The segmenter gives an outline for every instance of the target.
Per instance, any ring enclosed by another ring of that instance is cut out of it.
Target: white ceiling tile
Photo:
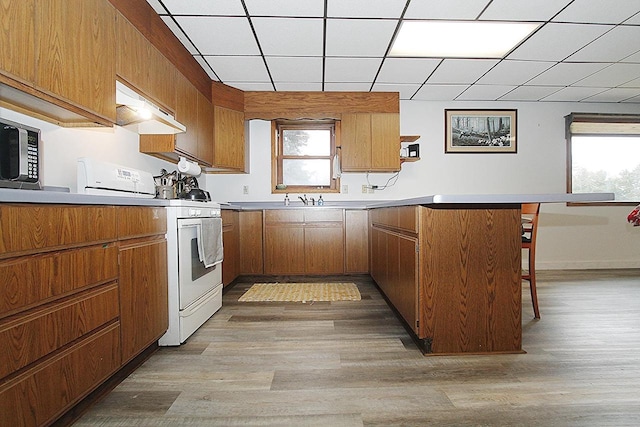
[[[347,19],[327,19],[326,42],[326,55],[331,56],[378,57],[382,57],[391,41],[396,25],[397,21],[381,20]]]
[[[560,89],[559,87],[543,86],[520,86],[511,91],[507,93],[503,96],[499,98],[500,100],[519,101],[537,101],[543,98],[552,94]]]
[[[421,86],[421,88],[412,99],[415,100],[436,101],[449,100],[453,100],[470,86],[466,85],[436,85],[429,84]]]
[[[474,82],[499,62],[496,60],[481,60],[459,59],[445,59],[428,80],[428,83],[447,84],[470,84]]]
[[[636,13],[640,8],[640,0],[608,0],[604,1],[584,0],[575,0],[555,18],[554,21],[565,22],[604,23],[617,24],[624,21]]]
[[[266,57],[268,67],[274,82],[278,83],[287,82],[291,83],[306,82],[322,82],[322,72],[323,62],[321,57]]]
[[[640,51],[637,52],[624,58],[621,62],[630,63],[640,63]]]
[[[275,82],[276,90],[279,91],[322,91],[322,83],[318,82],[312,83],[314,82],[295,82],[281,83]]]
[[[640,12],[638,13],[637,13],[626,21],[625,20],[625,24],[634,25],[640,25]]]
[[[192,55],[198,54],[197,50],[181,29],[177,26],[175,22],[171,17],[167,16],[163,16],[162,19],[164,22],[174,34]]]
[[[245,12],[240,0],[217,0],[213,1],[209,0],[191,0],[187,1],[183,0],[162,0],[163,3],[167,8],[171,14],[180,15],[228,15],[245,16]]]
[[[640,95],[640,89],[636,88],[614,88],[597,94],[587,98],[583,100],[586,102],[621,102],[628,99],[633,98]]]
[[[555,64],[551,62],[542,62],[506,60],[499,63],[478,80],[478,84],[493,84],[520,85],[525,83]]]
[[[177,17],[176,19],[185,32],[190,35],[190,39],[203,55],[253,55],[260,54],[252,31],[246,18],[230,17],[225,18],[215,17]],[[215,28],[215,32],[211,31]]]
[[[511,59],[528,59],[554,61],[561,61],[602,35],[614,27],[609,25],[560,24],[556,23],[551,23],[544,26],[518,47],[506,58]]]
[[[263,61],[260,56],[205,56],[205,58],[215,72],[223,82],[230,81],[243,82],[253,82],[270,81]]]
[[[381,59],[377,58],[327,58],[325,64],[325,82],[368,82],[369,86],[373,80],[381,63]]]
[[[199,56],[195,56],[196,61],[198,62],[205,71],[209,77],[213,80],[219,81],[219,78],[212,69],[210,65],[206,59],[201,56],[197,55]]]
[[[470,87],[456,98],[458,100],[497,100],[509,92],[515,89],[515,86],[501,85],[479,85],[477,84]]]
[[[575,87],[568,87],[560,90],[542,99],[542,101],[552,101],[573,102],[577,102],[594,95],[605,90],[604,88]]]
[[[398,92],[400,99],[404,99],[406,100],[411,98],[421,86],[421,84],[386,84],[376,83],[371,90],[374,92]]]
[[[325,85],[325,91],[330,91],[334,92],[343,91],[347,91],[368,92],[371,85],[368,83],[346,82],[347,83],[341,82],[326,82]]]
[[[436,19],[465,20],[476,19],[490,2],[490,0],[443,0],[421,1],[414,0],[410,4],[405,14],[404,18],[415,19]]]
[[[261,47],[265,55],[286,56],[321,56],[323,48],[323,20],[312,18],[305,19],[277,18],[253,18],[252,21]]]
[[[324,17],[324,0],[271,0],[267,1],[263,0],[245,0],[248,12],[252,16],[287,17]]]
[[[528,0],[493,0],[480,17],[481,20],[502,20],[525,21],[546,21],[550,19],[571,1],[569,0],[538,0],[534,1]]]
[[[347,1],[343,0],[328,0],[327,12],[327,16],[332,18],[339,17],[382,18],[400,18],[407,0],[351,0]]]
[[[619,86],[621,87],[640,88],[640,77],[625,83]]]
[[[613,64],[575,83],[576,86],[602,87],[613,86],[619,86],[634,80],[640,76],[640,64],[634,64],[616,63],[618,64]]]
[[[640,96],[637,96],[635,97],[621,101],[623,103],[627,103],[640,104]]]
[[[414,58],[387,58],[384,62],[376,81],[382,83],[423,83],[436,67],[440,63],[440,59]]]
[[[597,63],[568,63],[559,63],[526,83],[530,85],[569,86],[582,79],[600,70],[609,64]]]
[[[228,81],[230,82],[225,81],[225,84],[236,88],[245,91],[274,91],[272,84],[269,82],[240,82]]]
[[[617,26],[607,33],[568,58],[571,61],[617,62],[628,56],[638,52],[638,43],[630,42],[640,40],[640,27],[626,26]]]

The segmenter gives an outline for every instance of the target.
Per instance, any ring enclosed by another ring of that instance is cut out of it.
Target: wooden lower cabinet
[[[255,275],[259,275],[264,274],[263,245],[263,215],[262,211],[243,211],[239,213],[240,236],[240,274]]]
[[[223,242],[224,258],[222,266],[222,275],[223,285],[227,286],[238,277],[240,269],[240,239],[239,212],[232,210],[222,210],[223,236]]]
[[[345,210],[344,224],[345,236],[345,246],[344,250],[345,264],[345,273],[356,273],[363,274],[369,272],[369,251],[368,246],[369,242],[368,214],[368,210]]]
[[[272,210],[264,211],[264,274],[344,274],[344,226],[342,209],[315,209]]]
[[[0,316],[0,410],[0,422],[8,425],[39,426],[53,423],[120,369],[126,363],[154,343],[166,331],[167,323],[166,217],[165,208],[30,204],[0,204]]]

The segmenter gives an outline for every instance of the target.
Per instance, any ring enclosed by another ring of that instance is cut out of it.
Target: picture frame
[[[445,153],[517,153],[517,109],[445,109]]]

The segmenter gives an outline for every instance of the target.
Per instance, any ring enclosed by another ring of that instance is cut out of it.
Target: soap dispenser
[[[322,197],[322,195],[320,195],[318,201],[317,199],[317,204],[318,206],[322,206],[324,205],[324,201]]]

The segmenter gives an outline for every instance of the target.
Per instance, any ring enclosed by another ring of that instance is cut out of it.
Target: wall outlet
[[[368,186],[366,185],[362,185],[362,193],[364,194],[368,193]]]
[[[348,185],[344,184],[343,186],[342,184],[342,193],[347,194],[348,192]]]
[[[248,195],[249,193],[249,187],[248,185],[244,185],[243,188],[243,194]]]

